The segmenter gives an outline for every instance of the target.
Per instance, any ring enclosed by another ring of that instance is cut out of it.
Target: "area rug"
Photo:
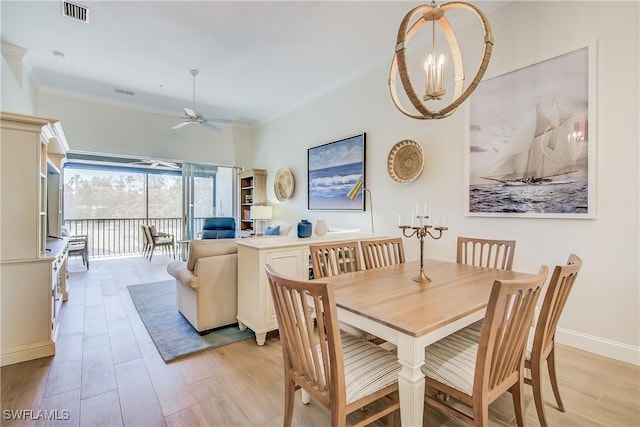
[[[254,333],[250,330],[240,331],[237,324],[216,329],[204,336],[200,336],[187,320],[181,315],[176,306],[175,280],[168,281],[131,285],[127,287],[136,308],[145,326],[164,361],[169,362],[199,352],[255,337]]]

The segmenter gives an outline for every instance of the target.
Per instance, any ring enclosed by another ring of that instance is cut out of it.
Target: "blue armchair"
[[[214,217],[212,218],[206,218],[203,225],[202,234],[202,239],[214,239],[235,238],[236,231],[235,228],[235,219],[232,217]]]

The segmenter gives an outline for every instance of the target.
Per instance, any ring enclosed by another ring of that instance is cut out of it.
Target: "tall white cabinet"
[[[59,316],[63,301],[68,296],[67,277],[67,238],[60,238],[61,210],[59,181],[61,163],[66,151],[66,141],[59,122],[50,119],[11,113],[0,112],[0,203],[1,207],[0,224],[0,366],[53,355],[59,327]]]
[[[278,273],[297,279],[304,280],[309,279],[310,259],[310,253],[309,246],[315,244],[324,244],[386,237],[381,235],[373,235],[369,233],[351,232],[349,233],[330,233],[321,237],[314,236],[309,238],[285,237],[262,237],[241,239],[237,241],[238,249],[238,313],[237,318],[241,330],[248,328],[255,332],[257,345],[264,345],[267,333],[278,328],[275,311],[264,267],[267,263]]]

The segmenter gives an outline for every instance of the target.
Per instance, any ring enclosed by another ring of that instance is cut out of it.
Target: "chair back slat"
[[[360,251],[358,241],[347,242],[323,245],[311,245],[310,248],[314,273],[314,278],[321,278],[359,271],[361,270]]]
[[[332,286],[324,283],[316,282],[302,282],[280,276],[267,264],[265,267],[273,299],[284,354],[285,376],[289,376],[314,396],[327,404],[332,400],[341,396],[333,396],[339,390],[344,390],[344,367],[342,362],[342,351]],[[317,328],[314,327],[314,315],[317,323]]]
[[[372,240],[365,240],[361,241],[365,269],[373,269],[406,262],[405,261],[405,257],[402,239],[400,238],[388,238],[390,239]]]
[[[474,383],[474,394],[492,393],[501,393],[513,385],[523,369],[525,347],[537,300],[548,274],[548,267],[542,266],[537,276],[531,278],[514,280],[498,280],[494,282],[480,336]]]
[[[516,242],[513,240],[502,240],[482,239],[467,237],[458,237],[457,244],[457,254],[456,259],[458,263],[505,270],[512,270],[514,257],[515,246]]]
[[[541,308],[537,323],[534,337],[532,353],[544,354],[553,347],[557,325],[583,263],[581,259],[575,254],[571,254],[566,265],[556,266],[551,277]]]

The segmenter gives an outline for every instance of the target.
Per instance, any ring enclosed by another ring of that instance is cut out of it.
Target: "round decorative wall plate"
[[[294,181],[294,177],[290,170],[286,168],[282,168],[277,171],[274,181],[274,190],[276,197],[279,201],[283,201],[288,199],[292,196],[294,189],[295,185]]]
[[[387,168],[389,176],[395,181],[399,183],[408,183],[416,179],[422,172],[424,165],[424,159],[422,149],[415,141],[409,140],[402,140],[394,145],[389,152],[387,163]]]

